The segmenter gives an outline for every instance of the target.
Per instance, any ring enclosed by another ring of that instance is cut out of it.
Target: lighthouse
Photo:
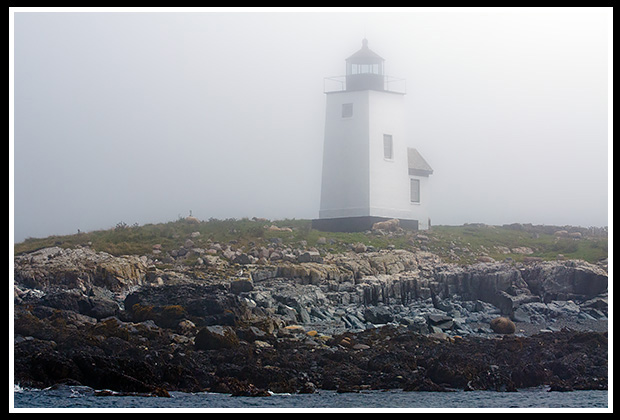
[[[408,146],[409,139],[405,129],[404,90],[391,88],[395,82],[403,82],[385,75],[384,59],[368,47],[368,41],[364,38],[361,49],[346,59],[346,73],[344,77],[326,78],[330,83],[336,83],[333,89],[323,89],[326,96],[325,130],[319,219],[313,219],[313,227],[319,230],[348,232],[370,230],[374,223],[391,219],[399,219],[401,227],[414,230],[427,230],[430,226],[429,208],[430,194],[429,178],[433,170],[416,148]]]

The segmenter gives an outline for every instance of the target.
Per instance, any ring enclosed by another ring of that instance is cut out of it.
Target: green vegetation
[[[552,233],[513,229],[509,227],[482,225],[464,225],[462,226],[436,226],[428,236],[432,238],[428,243],[429,250],[442,256],[448,257],[461,263],[471,263],[481,256],[487,256],[499,261],[509,258],[515,261],[523,261],[528,258],[539,258],[543,260],[554,260],[559,258],[572,259],[582,259],[593,264],[608,257],[608,240],[606,236],[583,235],[577,238],[556,236]]]
[[[181,248],[189,238],[193,241],[196,247],[207,248],[212,242],[248,250],[253,247],[270,246],[275,242],[294,247],[314,247],[331,252],[344,252],[359,243],[379,249],[391,248],[412,250],[417,249],[427,250],[440,256],[448,262],[467,264],[488,257],[501,261],[507,258],[517,261],[534,258],[549,260],[560,258],[585,260],[594,263],[608,257],[608,236],[584,234],[580,237],[560,237],[553,234],[553,230],[517,229],[506,226],[473,225],[451,226],[435,226],[429,231],[382,234],[364,232],[352,233],[321,232],[311,228],[311,220],[288,219],[276,221],[260,219],[212,219],[200,222],[195,219],[188,218],[166,223],[129,226],[122,222],[112,229],[38,239],[30,238],[14,246],[16,255],[51,246],[71,247],[88,245],[95,250],[117,255],[133,254],[138,255],[150,254],[155,246],[164,252]]]

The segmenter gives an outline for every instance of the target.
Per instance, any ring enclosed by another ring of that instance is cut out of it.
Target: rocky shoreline
[[[266,397],[271,392],[303,393],[323,389],[353,392],[365,389],[403,389],[408,391],[489,390],[507,391],[546,384],[552,390],[607,389],[607,269],[582,261],[482,262],[466,266],[444,263],[438,256],[421,250],[369,249],[361,244],[344,253],[326,253],[303,247],[293,249],[275,244],[242,252],[224,244],[213,244],[208,248],[196,248],[190,237],[182,248],[163,254],[155,246],[151,255],[117,257],[85,247],[68,248],[52,247],[14,257],[14,378],[19,385],[42,388],[59,384],[79,384],[102,390],[164,396],[170,391],[206,391]]]

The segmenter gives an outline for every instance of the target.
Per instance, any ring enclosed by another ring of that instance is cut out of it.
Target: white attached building
[[[416,149],[408,147],[405,129],[404,92],[388,89],[395,81],[384,74],[384,60],[368,48],[365,38],[360,50],[346,60],[346,77],[342,78],[330,78],[325,80],[343,82],[340,89],[326,91],[326,114],[320,211],[318,219],[313,220],[313,228],[328,231],[360,231],[370,229],[375,222],[396,218],[400,220],[401,227],[424,230],[429,228],[430,220],[428,212],[430,196],[429,176],[434,171]]]

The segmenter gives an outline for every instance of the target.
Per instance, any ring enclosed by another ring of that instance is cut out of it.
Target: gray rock
[[[352,314],[347,314],[342,317],[342,320],[348,328],[356,330],[361,330],[365,329],[365,325],[359,318]]]
[[[284,259],[282,253],[278,251],[275,251],[270,254],[269,259],[272,261],[276,261]]]
[[[111,316],[115,316],[119,314],[120,310],[119,304],[115,301],[108,299],[100,297],[89,297],[86,306],[80,308],[80,313],[93,317],[97,319],[101,319],[106,318]]]
[[[245,265],[253,263],[249,255],[245,253],[240,253],[242,254],[237,255],[232,258],[232,262],[236,264]]]
[[[253,284],[252,280],[248,279],[235,279],[237,280],[233,280],[230,284],[230,289],[231,293],[236,294],[242,293],[245,292],[251,292],[253,289]]]
[[[600,320],[607,320],[607,313],[602,311],[595,308],[583,308],[579,315],[586,315],[590,317],[591,319]]]
[[[442,324],[448,322],[452,322],[452,317],[446,315],[438,314],[427,314],[427,319],[430,325],[437,325]]]
[[[229,249],[225,249],[227,250],[222,251],[222,256],[228,260],[232,261],[237,255],[235,252]]]
[[[239,340],[233,328],[228,326],[216,325],[205,327],[198,332],[195,338],[195,345],[198,350],[215,350],[235,347],[239,344]]]
[[[320,252],[314,251],[306,251],[298,256],[297,258],[297,262],[302,263],[310,262],[323,263],[323,259],[319,253]]]
[[[547,304],[547,308],[550,314],[555,318],[569,318],[575,316],[579,314],[580,310],[579,306],[573,301],[569,300],[570,301],[553,301]]]
[[[248,326],[250,327],[237,328],[236,333],[239,338],[246,341],[251,342],[258,340],[262,341],[266,340],[269,336],[266,332],[254,326]]]
[[[304,324],[307,324],[311,322],[310,315],[306,308],[302,305],[298,305],[296,309],[297,309],[298,315],[298,321]]]
[[[606,294],[588,300],[584,302],[581,306],[583,308],[592,308],[600,311],[605,314],[609,313],[608,312],[608,298]]]
[[[370,306],[365,309],[363,315],[365,320],[373,324],[386,324],[393,321],[394,317],[391,311],[387,307],[383,306]]]
[[[487,324],[491,319],[501,314],[512,317],[512,321],[548,324],[557,319],[589,321],[605,320],[607,315],[607,273],[599,267],[573,261],[542,262],[529,264],[479,263],[468,266],[442,263],[436,256],[427,252],[394,249],[376,251],[367,247],[365,252],[323,253],[281,245],[268,248],[254,246],[247,254],[227,249],[223,252],[228,260],[202,253],[208,271],[227,273],[199,283],[192,273],[178,268],[184,259],[169,259],[175,269],[153,269],[153,260],[147,258],[115,257],[85,249],[67,250],[52,248],[16,257],[14,297],[16,304],[26,304],[33,300],[44,299],[47,306],[101,318],[118,314],[119,296],[129,295],[125,301],[125,310],[130,311],[131,305],[137,303],[161,308],[170,305],[184,306],[188,316],[205,317],[205,324],[234,325],[236,316],[267,315],[279,323],[321,324],[317,331],[353,329],[361,330],[369,326],[397,322],[416,332],[427,335],[430,330],[452,334],[473,333],[479,323]],[[248,277],[228,280],[232,262],[244,264],[243,271]],[[172,297],[166,290],[173,285],[183,284]],[[139,286],[156,282],[160,286],[136,291]],[[108,290],[110,295],[94,293],[97,288]],[[174,251],[177,256],[187,248]],[[260,257],[260,264],[250,264]],[[35,293],[32,284],[42,291]],[[268,263],[266,256],[275,260]]]
[[[94,287],[101,287],[116,293],[122,293],[145,282],[147,270],[147,266],[139,256],[131,256],[115,257],[104,252],[96,252],[89,248],[64,249],[57,247],[51,247],[15,257],[14,262],[14,275],[16,284],[21,284],[27,287],[44,291],[50,289],[77,289],[85,292]]]
[[[357,253],[363,253],[367,251],[367,247],[366,245],[361,243],[358,243],[353,246],[353,250]]]
[[[520,307],[515,310],[513,314],[512,320],[516,322],[525,322],[530,323],[532,320],[529,313],[523,308]]]
[[[428,334],[429,332],[429,326],[428,326],[426,318],[425,318],[421,316],[417,316],[413,318],[406,324],[408,329],[412,331],[416,332],[420,334]]]
[[[607,291],[608,279],[607,273],[601,268],[583,261],[570,260],[566,261],[555,261],[541,262],[522,269],[522,276],[531,292],[541,297],[544,302],[549,302],[553,300],[565,300],[575,298],[590,299]]]

